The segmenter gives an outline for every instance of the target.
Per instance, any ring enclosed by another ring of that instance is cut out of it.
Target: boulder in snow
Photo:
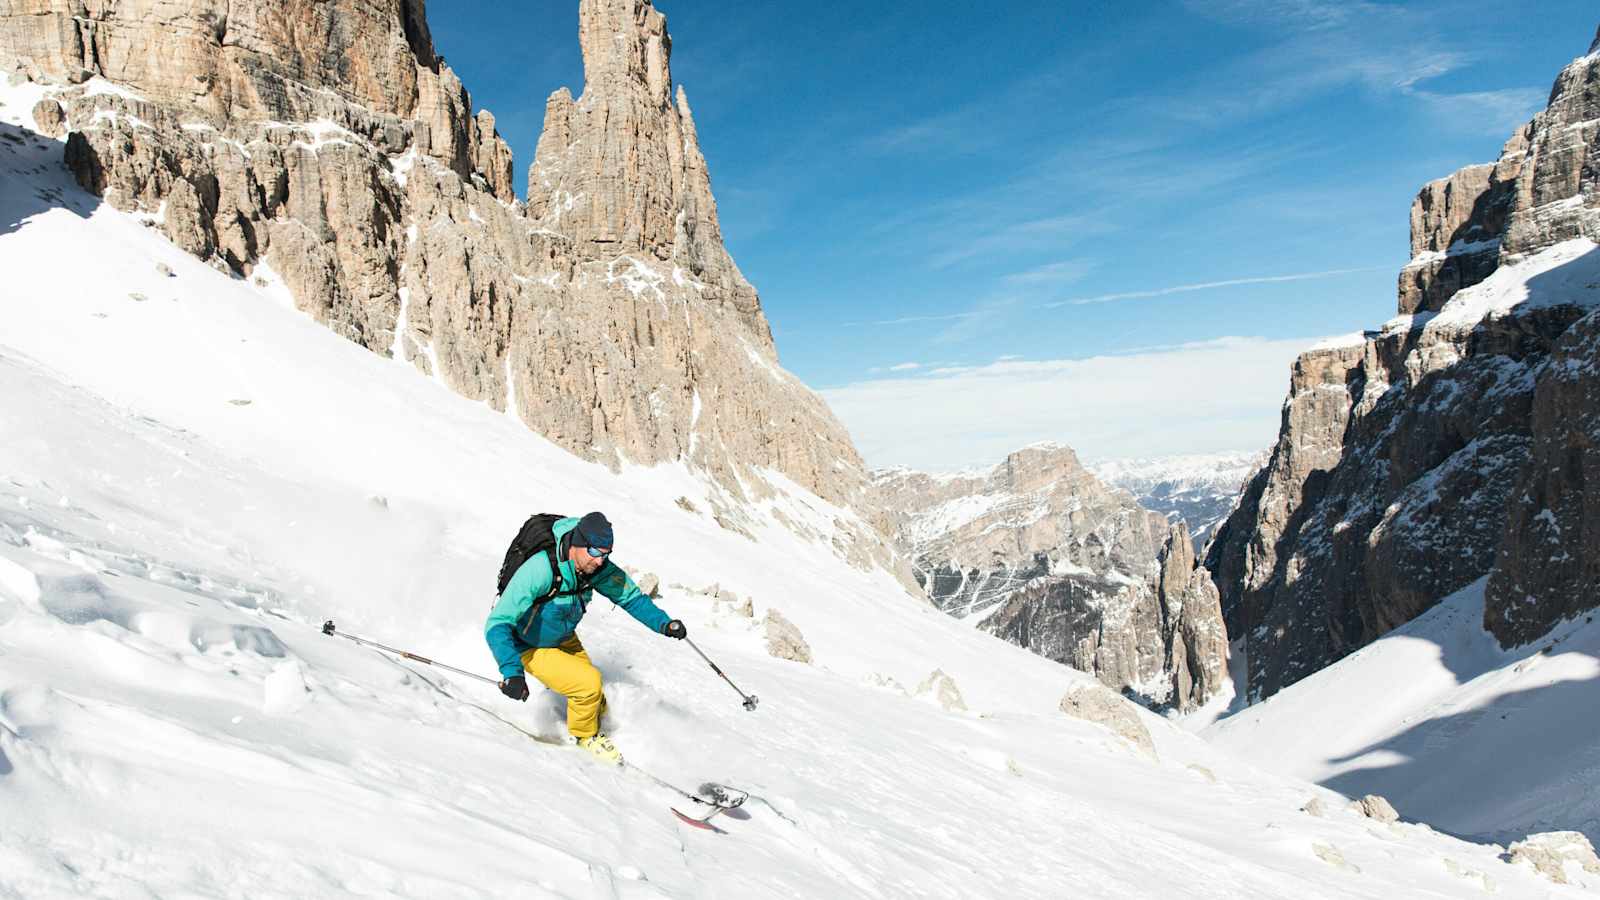
[[[714,607],[718,611],[724,611],[731,615],[748,619],[754,619],[753,601],[749,598],[740,599],[737,595],[729,591],[720,591],[717,596],[717,600]]]
[[[775,657],[807,664],[812,662],[811,650],[798,628],[775,609],[769,609],[764,620],[768,653]]]
[[[1540,874],[1557,884],[1569,884],[1567,873],[1568,863],[1578,865],[1585,873],[1600,875],[1600,861],[1590,841],[1581,832],[1557,831],[1534,834],[1522,841],[1512,843],[1504,859],[1511,863],[1527,862]]]
[[[1392,805],[1382,796],[1370,794],[1350,804],[1351,809],[1359,812],[1366,817],[1384,823],[1394,823],[1399,821],[1399,815]]]
[[[1301,811],[1306,813],[1314,817],[1322,818],[1326,816],[1327,812],[1327,807],[1320,797],[1313,797],[1301,807]]]
[[[1158,759],[1153,740],[1148,730],[1139,718],[1135,705],[1101,684],[1086,682],[1075,686],[1064,695],[1059,704],[1061,711],[1071,716],[1104,726],[1131,743],[1153,761]]]
[[[941,669],[935,669],[918,685],[914,696],[935,701],[946,711],[966,711],[967,707],[955,680]]]
[[[51,138],[59,138],[65,135],[67,128],[65,113],[60,103],[53,99],[41,99],[33,108],[32,113],[38,132]]]

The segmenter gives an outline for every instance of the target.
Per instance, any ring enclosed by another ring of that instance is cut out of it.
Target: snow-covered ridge
[[[1258,451],[1176,456],[1141,460],[1113,460],[1090,464],[1090,470],[1105,483],[1130,492],[1143,508],[1160,512],[1171,520],[1183,519],[1187,523],[1196,549],[1203,547],[1215,529],[1231,512],[1242,493],[1245,484],[1266,462],[1269,451]]]
[[[1257,450],[1147,458],[1102,460],[1088,463],[1087,468],[1103,481],[1121,486],[1125,482],[1171,482],[1184,485],[1237,485],[1235,481],[1249,476],[1263,462],[1264,452]]]

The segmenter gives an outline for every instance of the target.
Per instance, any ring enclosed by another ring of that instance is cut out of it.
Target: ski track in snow
[[[1151,763],[1103,728],[1061,716],[1055,702],[1081,675],[978,633],[913,599],[886,573],[850,569],[826,542],[838,510],[783,486],[783,513],[823,539],[807,541],[752,510],[753,542],[677,505],[679,496],[710,509],[705,481],[681,466],[625,467],[620,475],[572,458],[509,418],[339,338],[249,283],[221,275],[78,189],[60,166],[61,143],[33,136],[27,112],[43,89],[0,86],[0,193],[0,264],[8,274],[0,342],[0,812],[0,854],[0,897],[158,896],[235,897],[1053,897],[1320,898],[1461,897],[1473,883],[1451,873],[1447,859],[1490,874],[1499,897],[1581,896],[1498,861],[1499,847],[1465,843],[1417,825],[1382,827],[1343,811],[1319,820],[1297,811],[1311,795],[1339,799],[1300,780],[1265,773],[1146,713],[1161,760]],[[563,707],[548,691],[515,705],[489,686],[321,635],[319,622],[481,672],[493,670],[480,630],[500,552],[530,509],[610,511],[624,567],[661,574],[662,602],[743,687],[764,699],[748,714],[695,656],[597,602],[581,633],[607,679],[611,730],[632,762],[673,782],[726,781],[756,795],[718,836],[683,827],[667,812],[676,795],[520,731],[562,741]],[[758,626],[711,610],[711,598],[678,584],[720,584],[794,620],[814,647],[815,667],[769,658]],[[974,713],[950,713],[867,682],[875,674],[914,684],[937,666],[954,676]],[[1360,873],[1333,868],[1311,849],[1333,845]]]

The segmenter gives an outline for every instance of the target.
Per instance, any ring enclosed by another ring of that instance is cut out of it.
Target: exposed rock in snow
[[[1351,801],[1350,808],[1366,817],[1386,824],[1398,822],[1400,817],[1388,800],[1381,796],[1368,794],[1355,801]]]
[[[1217,598],[1204,572],[1195,568],[1193,548],[1185,526],[1138,506],[1126,492],[1109,488],[1081,465],[1071,449],[1047,444],[1017,451],[989,473],[939,477],[900,469],[874,475],[881,504],[895,518],[897,546],[914,562],[918,577],[936,607],[1035,652],[1092,673],[1117,690],[1128,689],[1150,705],[1189,709],[1215,694],[1222,686],[1227,644]]]
[[[1326,805],[1321,797],[1314,797],[1309,800],[1301,807],[1301,811],[1318,818],[1326,817],[1328,810]]]
[[[865,679],[868,684],[901,694],[909,696],[910,692],[896,678],[878,673],[872,673]]]
[[[48,137],[59,139],[67,132],[65,112],[60,103],[52,99],[45,99],[37,102],[33,108],[32,115],[40,133]]]
[[[935,669],[917,687],[914,696],[928,699],[947,711],[966,711],[967,707],[955,680],[940,669]]]
[[[754,617],[754,607],[752,599],[747,597],[740,600],[732,591],[720,591],[714,604],[714,609],[732,616],[750,619]]]
[[[811,664],[812,660],[811,650],[799,629],[776,609],[768,609],[763,622],[767,649],[770,655],[778,658],[806,664]]]
[[[629,573],[635,584],[641,592],[650,597],[659,597],[660,581],[658,576],[649,572]]]
[[[1152,761],[1158,758],[1153,739],[1139,716],[1136,706],[1103,685],[1078,683],[1060,699],[1059,709],[1068,715],[1103,726],[1130,743]]]
[[[1355,874],[1359,874],[1361,869],[1357,866],[1348,862],[1335,845],[1315,841],[1311,847],[1316,856],[1336,868]]]
[[[1570,831],[1558,831],[1531,835],[1523,841],[1511,843],[1506,859],[1513,864],[1524,863],[1530,865],[1541,875],[1558,884],[1569,884],[1569,867],[1591,875],[1600,876],[1600,861],[1591,842],[1581,833]]]

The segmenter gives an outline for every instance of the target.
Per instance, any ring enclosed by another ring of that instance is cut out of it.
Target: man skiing
[[[575,632],[595,589],[653,631],[679,640],[687,636],[684,624],[659,609],[609,557],[613,546],[613,527],[601,512],[591,512],[581,518],[558,518],[549,525],[553,545],[528,556],[506,583],[486,622],[486,639],[501,673],[500,691],[513,700],[526,701],[530,693],[523,671],[567,698],[567,727],[579,746],[608,763],[622,763],[622,756],[609,737],[600,731],[600,717],[605,708],[601,674],[592,664]]]

